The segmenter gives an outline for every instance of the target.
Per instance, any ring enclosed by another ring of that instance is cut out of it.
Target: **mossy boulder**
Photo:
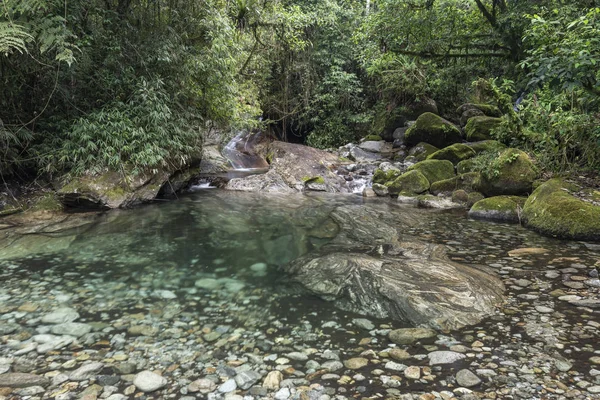
[[[430,187],[430,191],[433,195],[437,195],[442,194],[448,195],[457,190],[461,189],[467,192],[473,192],[473,184],[479,177],[479,173],[474,173],[472,172],[452,177],[452,178],[439,181],[432,183]]]
[[[368,135],[364,137],[364,141],[381,141],[383,140],[381,136],[379,135]]]
[[[429,189],[430,185],[428,179],[418,170],[412,170],[401,175],[393,181],[386,184],[388,190],[391,195],[407,195],[409,196],[424,193]]]
[[[462,105],[456,110],[457,114],[461,116],[460,119],[461,126],[465,126],[470,118],[481,116],[500,117],[502,114],[499,108],[495,106],[486,104],[467,103]]]
[[[456,166],[456,170],[457,174],[462,174],[476,171],[477,163],[476,157],[459,162]]]
[[[376,169],[373,175],[372,182],[378,184],[385,184],[388,182],[392,181],[398,177],[402,174],[399,170],[395,169],[390,169],[386,171],[385,171],[381,169]]]
[[[424,141],[439,148],[442,148],[454,143],[460,142],[462,139],[460,130],[453,124],[437,115],[428,112],[421,115],[417,119],[414,125],[409,128],[405,134],[405,141],[408,146],[412,146]]]
[[[453,191],[451,197],[452,201],[456,203],[463,204],[470,208],[474,204],[484,198],[484,197],[481,193],[477,192],[468,192],[462,188],[457,190]]]
[[[454,165],[450,161],[444,160],[426,160],[415,164],[409,167],[408,171],[420,171],[426,178],[430,184],[447,179],[449,179],[455,176],[454,169]]]
[[[428,156],[427,159],[442,160],[447,160],[451,162],[455,165],[464,160],[474,157],[476,153],[471,147],[461,143],[456,143],[438,151]]]
[[[427,159],[428,156],[438,151],[438,148],[428,143],[422,142],[415,146],[410,149],[406,158],[406,161],[418,162]]]
[[[538,187],[529,197],[525,203],[523,210],[523,216],[526,226],[543,234],[567,239],[600,241],[600,207],[575,197],[570,193],[576,188],[559,179],[552,179]]]
[[[480,177],[474,184],[474,188],[488,197],[504,195],[522,195],[531,193],[532,189],[532,184],[537,176],[536,170],[528,155],[524,152],[517,149],[510,148],[504,151],[487,166],[481,173]]]
[[[483,116],[477,116],[469,119],[465,127],[465,133],[467,141],[474,141],[491,140],[491,131],[495,128],[500,125],[502,119],[493,117]]]
[[[495,151],[499,152],[504,150],[508,147],[501,142],[494,140],[484,140],[480,141],[467,143],[465,144],[474,150],[477,154],[485,152],[490,152]]]
[[[504,222],[520,223],[521,213],[527,198],[515,196],[496,196],[483,199],[473,204],[469,212],[469,217],[476,219],[480,219]]]
[[[46,193],[46,194],[36,199],[31,207],[28,211],[57,212],[63,210],[63,204],[60,202],[55,193]]]

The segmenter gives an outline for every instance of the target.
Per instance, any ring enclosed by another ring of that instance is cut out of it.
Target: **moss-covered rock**
[[[364,137],[364,141],[381,141],[383,140],[381,136],[379,135],[366,135],[368,136]]]
[[[388,196],[389,194],[389,192],[388,187],[383,184],[375,183],[372,184],[372,189],[378,197],[379,196]]]
[[[520,223],[521,211],[527,198],[514,196],[496,196],[483,199],[475,203],[471,208],[469,212],[469,217],[476,219],[480,219],[507,222]]]
[[[502,143],[495,140],[484,140],[482,141],[466,143],[467,146],[474,150],[477,154],[485,152],[490,152],[495,151],[499,152],[504,150],[508,147]]]
[[[523,210],[523,216],[526,226],[543,234],[567,239],[600,241],[600,207],[576,198],[570,192],[574,187],[559,179],[553,179],[539,186],[529,197],[525,203]]]
[[[533,182],[537,176],[536,170],[528,155],[525,152],[515,149],[510,148],[504,151],[487,166],[481,173],[480,178],[474,184],[474,188],[488,197],[503,195],[522,195],[531,193]]]
[[[428,179],[418,170],[414,170],[407,172],[397,178],[393,181],[386,184],[391,195],[412,195],[424,193],[429,189],[430,185]]]
[[[474,157],[476,153],[471,147],[461,143],[457,143],[452,145],[438,151],[428,156],[427,159],[443,160],[447,160],[451,162],[455,165],[464,160]]]
[[[430,187],[430,191],[433,195],[437,195],[442,194],[448,195],[456,190],[461,189],[467,192],[473,192],[473,185],[474,181],[478,179],[480,173],[466,173],[447,179],[439,181],[432,183]]]
[[[426,160],[415,164],[409,167],[408,171],[420,171],[426,178],[430,184],[437,182],[442,180],[449,179],[455,176],[454,169],[454,165],[450,161],[444,160]]]
[[[462,174],[476,171],[477,161],[474,157],[470,159],[459,162],[456,166],[456,170],[457,174]]]
[[[416,120],[415,124],[408,129],[405,134],[405,141],[408,146],[412,146],[424,141],[439,148],[442,148],[454,143],[460,142],[462,139],[460,130],[454,125],[448,121],[432,113],[424,113]]]
[[[62,211],[63,207],[62,203],[58,199],[55,193],[48,193],[36,199],[33,204],[29,211],[40,211],[53,212]]]
[[[430,155],[438,151],[438,148],[428,143],[422,142],[415,146],[410,149],[406,158],[406,161],[417,162],[425,160]]]
[[[477,103],[466,103],[457,108],[456,113],[461,116],[461,122],[464,126],[470,116],[476,116],[483,115],[493,117],[500,117],[502,114],[500,110],[497,106],[487,104]]]
[[[465,131],[466,137],[468,141],[474,141],[491,140],[491,131],[498,126],[501,122],[501,118],[496,118],[484,116],[477,116],[469,119],[465,127]]]
[[[376,169],[375,171],[372,179],[373,183],[385,185],[386,183],[394,180],[402,174],[399,170],[395,169],[390,169],[386,171],[384,171],[381,169]]]
[[[416,197],[417,201],[417,205],[422,208],[443,209],[452,209],[463,208],[464,206],[459,203],[453,202],[451,198],[445,197],[434,196],[430,194],[424,194]]]
[[[485,196],[479,192],[470,192],[472,193],[468,193],[468,200],[467,204],[468,204],[470,208],[473,205],[477,202],[485,198]]]

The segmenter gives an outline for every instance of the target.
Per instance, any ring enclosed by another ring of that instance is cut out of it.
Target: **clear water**
[[[26,256],[0,260],[0,324],[15,324],[33,333],[39,328],[41,315],[63,306],[76,308],[81,315],[80,321],[95,325],[96,330],[81,351],[93,353],[94,344],[104,340],[113,342],[116,334],[126,342],[135,340],[124,332],[132,324],[142,324],[156,329],[159,334],[134,344],[139,358],[147,358],[165,368],[179,358],[184,359],[199,346],[205,351],[217,351],[208,343],[197,345],[200,327],[242,332],[239,344],[231,348],[228,354],[243,354],[242,346],[256,346],[269,353],[282,346],[289,351],[295,348],[313,347],[338,351],[345,359],[354,354],[361,338],[371,337],[370,348],[377,352],[390,346],[385,337],[353,326],[351,319],[361,317],[337,309],[331,304],[308,295],[299,288],[288,284],[279,267],[301,255],[320,247],[336,236],[337,228],[328,215],[336,207],[343,204],[360,204],[388,212],[391,216],[410,213],[412,224],[398,227],[403,235],[447,245],[452,259],[468,264],[484,264],[496,269],[507,285],[507,305],[477,326],[449,334],[455,341],[482,330],[496,337],[491,354],[504,360],[513,357],[503,346],[516,343],[524,349],[540,341],[565,343],[563,357],[579,360],[578,368],[584,373],[591,368],[587,361],[598,338],[596,330],[586,339],[571,329],[582,321],[582,309],[555,300],[549,293],[562,285],[565,274],[548,278],[545,272],[576,267],[574,274],[585,275],[600,262],[598,247],[581,242],[562,241],[544,237],[518,226],[469,220],[463,211],[445,212],[415,209],[379,199],[369,200],[350,195],[283,196],[203,190],[175,201],[146,206],[134,210],[109,212],[78,228],[28,238],[32,244],[36,240],[50,240],[42,251],[33,250]],[[532,325],[530,310],[538,304],[552,304],[560,315],[550,315]],[[548,254],[536,256],[510,257],[508,251],[523,247],[544,247]],[[0,356],[12,356],[19,343],[0,342]],[[380,329],[403,327],[402,322],[370,319]],[[585,321],[600,322],[599,310],[585,309]],[[414,390],[430,390],[438,386],[424,382],[404,385]],[[533,281],[535,285],[527,289],[513,285],[521,277]],[[19,307],[28,302],[37,305],[36,311],[20,311]],[[598,298],[598,288],[585,288],[586,297]],[[386,391],[373,383],[365,394]],[[63,362],[74,353],[65,349],[59,357]],[[114,345],[103,358],[124,349]],[[159,356],[155,354],[157,348],[169,349]],[[536,294],[534,302],[522,294]],[[532,335],[539,324],[541,335]],[[426,365],[426,359],[410,362]],[[361,373],[368,375],[373,368],[369,367]],[[544,331],[549,323],[554,331]],[[425,350],[408,348],[412,353]]]

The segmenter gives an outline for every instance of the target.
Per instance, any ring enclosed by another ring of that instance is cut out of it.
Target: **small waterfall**
[[[237,171],[257,172],[262,169],[264,173],[268,170],[269,166],[265,159],[256,153],[255,147],[260,141],[264,140],[264,136],[260,133],[250,133],[243,131],[240,132],[223,148],[222,153],[225,158],[229,161],[233,169]]]

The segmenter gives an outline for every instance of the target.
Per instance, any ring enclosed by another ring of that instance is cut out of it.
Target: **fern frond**
[[[23,53],[27,52],[26,44],[26,40],[31,39],[31,35],[27,33],[24,27],[7,21],[0,21],[0,53],[7,55],[14,51],[18,51],[19,53]]]

